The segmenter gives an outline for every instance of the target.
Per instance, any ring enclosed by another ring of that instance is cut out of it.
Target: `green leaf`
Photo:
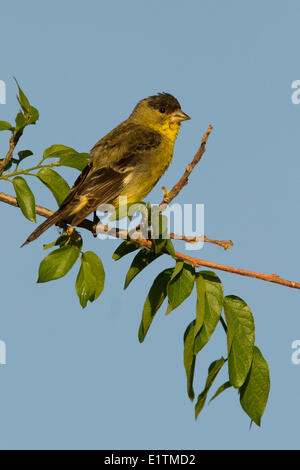
[[[210,400],[210,402],[216,398],[218,396],[224,391],[229,388],[233,386],[231,385],[230,381],[228,381],[226,382],[219,387],[213,396]]]
[[[228,363],[229,379],[232,385],[236,388],[240,388],[245,381],[252,363],[254,342],[255,338],[255,329],[253,316],[249,307],[241,298],[234,296],[228,296],[224,298],[224,310],[228,329],[227,334]]]
[[[0,131],[8,130],[12,130],[13,128],[13,126],[8,122],[4,121],[0,121]]]
[[[19,161],[20,162],[26,158],[33,155],[33,152],[29,150],[24,150],[19,152],[18,151]]]
[[[48,255],[41,263],[39,269],[38,283],[42,283],[61,278],[67,274],[73,266],[79,257],[80,251],[78,247],[71,245],[69,245],[55,250]]]
[[[59,207],[63,201],[67,196],[69,194],[70,188],[68,184],[58,173],[53,170],[49,168],[42,168],[36,175],[48,188],[51,191],[57,202]]]
[[[122,257],[135,251],[139,248],[138,245],[133,243],[129,241],[124,241],[119,245],[115,251],[112,256],[112,259],[116,260],[116,261],[122,258]]]
[[[197,301],[196,310],[195,342],[195,352],[196,354],[207,344],[219,321],[223,307],[223,289],[221,281],[215,273],[211,271],[201,271],[196,274]]]
[[[62,156],[73,155],[77,154],[76,150],[70,147],[62,145],[58,145],[56,144],[49,147],[44,151],[43,155],[43,159],[50,158],[59,158]]]
[[[14,78],[16,82],[18,89],[19,94],[17,98],[23,112],[19,112],[16,118],[16,131],[20,131],[21,130],[26,126],[31,124],[35,124],[36,122],[39,118],[39,114],[38,110],[34,107],[30,105],[30,103],[28,99],[20,87],[16,79]]]
[[[176,308],[184,301],[188,298],[191,293],[193,289],[195,278],[195,270],[189,264],[184,264],[183,268],[180,271],[176,276],[171,279],[168,285],[167,291],[168,297],[168,307],[167,314]],[[178,270],[181,266],[180,264]]]
[[[32,222],[36,222],[36,217],[35,200],[34,196],[27,183],[22,177],[18,176],[13,179],[13,183],[16,194],[17,201],[20,208],[24,216]]]
[[[137,254],[133,260],[131,265],[127,273],[125,281],[124,289],[126,289],[134,278],[147,266],[161,255],[160,254],[156,255],[153,251],[149,251],[145,249],[141,249]]]
[[[81,265],[76,281],[76,291],[81,305],[84,309],[87,305],[88,301],[92,302],[98,298],[103,290],[104,286],[105,278],[105,274],[102,262],[98,256],[93,252],[89,251],[82,254],[81,261]]]
[[[254,422],[260,427],[261,422],[261,418],[264,412],[267,402],[270,389],[270,383],[269,368],[267,363],[258,347],[254,346],[253,359],[249,373],[245,382],[240,389],[240,402],[243,409]]]
[[[16,125],[15,130],[16,132],[22,130],[26,125],[26,123],[25,118],[22,112],[18,112],[18,113],[15,119]]]
[[[86,167],[91,158],[91,155],[87,153],[79,153],[75,150],[73,148],[62,145],[52,145],[44,151],[43,157],[44,159],[51,158],[59,158],[59,165],[75,168],[81,171]]]
[[[208,392],[212,385],[218,373],[222,367],[226,360],[222,356],[221,358],[215,361],[210,365],[208,370],[208,374],[204,390],[201,393],[198,397],[197,402],[195,406],[195,417],[197,420],[197,418],[199,414],[202,410],[205,404]]]
[[[174,268],[170,268],[163,271],[157,276],[152,285],[149,292],[144,305],[141,323],[139,329],[139,341],[143,342],[155,315],[161,306],[167,294],[167,285],[171,277]]]
[[[19,94],[18,99],[20,105],[24,113],[28,113],[30,112],[30,108],[31,106],[28,99],[20,87],[18,82],[15,77],[14,79],[17,85]]]
[[[60,165],[74,168],[80,171],[82,171],[86,166],[89,162],[91,158],[91,155],[86,153],[75,153],[77,154],[69,155],[62,155],[60,158],[59,163]]]
[[[194,393],[193,384],[196,356],[194,353],[194,337],[195,319],[188,326],[184,334],[184,365],[186,373],[187,381],[187,392],[190,399],[192,402],[194,399]]]

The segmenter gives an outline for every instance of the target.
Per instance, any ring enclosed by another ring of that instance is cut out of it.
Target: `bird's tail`
[[[64,211],[60,210],[58,210],[35,229],[27,239],[21,246],[22,247],[28,244],[36,239],[49,228],[64,218]]]

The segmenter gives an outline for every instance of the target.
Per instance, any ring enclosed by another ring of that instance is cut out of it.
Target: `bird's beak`
[[[175,110],[171,115],[171,120],[174,122],[179,122],[179,123],[186,120],[190,120],[191,118],[181,110]]]

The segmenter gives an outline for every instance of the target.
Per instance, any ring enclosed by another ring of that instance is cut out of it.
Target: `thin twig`
[[[165,210],[168,204],[177,196],[184,186],[188,185],[188,179],[195,166],[198,164],[206,150],[206,144],[209,136],[213,128],[211,124],[202,138],[201,145],[195,155],[193,159],[187,167],[184,173],[180,179],[173,187],[169,192],[164,187],[163,189],[164,193],[164,197],[162,201],[159,206],[161,212]]]
[[[182,240],[189,243],[196,243],[202,241],[206,242],[207,243],[215,244],[222,247],[226,250],[232,247],[234,243],[230,240],[224,241],[226,240],[217,240],[211,239],[203,235],[201,236],[187,236],[179,235],[172,233],[170,233],[170,238],[173,239],[178,240]]]
[[[13,152],[22,134],[22,132],[18,132],[16,135],[11,137],[9,143],[9,149],[4,159],[0,164],[0,175],[1,175],[4,169],[13,156]]]

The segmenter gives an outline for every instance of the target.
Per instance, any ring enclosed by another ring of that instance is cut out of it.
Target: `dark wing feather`
[[[74,198],[70,208],[72,211],[72,205],[76,211],[76,206],[80,206],[80,199],[87,198],[87,202],[79,212],[75,214],[71,225],[77,225],[91,213],[97,210],[100,205],[110,203],[120,194],[124,186],[123,182],[124,180],[124,174],[115,171],[109,168],[103,168],[93,172],[86,182],[80,188],[80,193]]]
[[[65,207],[72,201],[74,197],[78,192],[80,187],[83,183],[87,177],[92,167],[92,161],[90,161],[82,171],[81,173],[75,181],[68,195],[63,201],[60,206],[60,210],[61,209]]]

